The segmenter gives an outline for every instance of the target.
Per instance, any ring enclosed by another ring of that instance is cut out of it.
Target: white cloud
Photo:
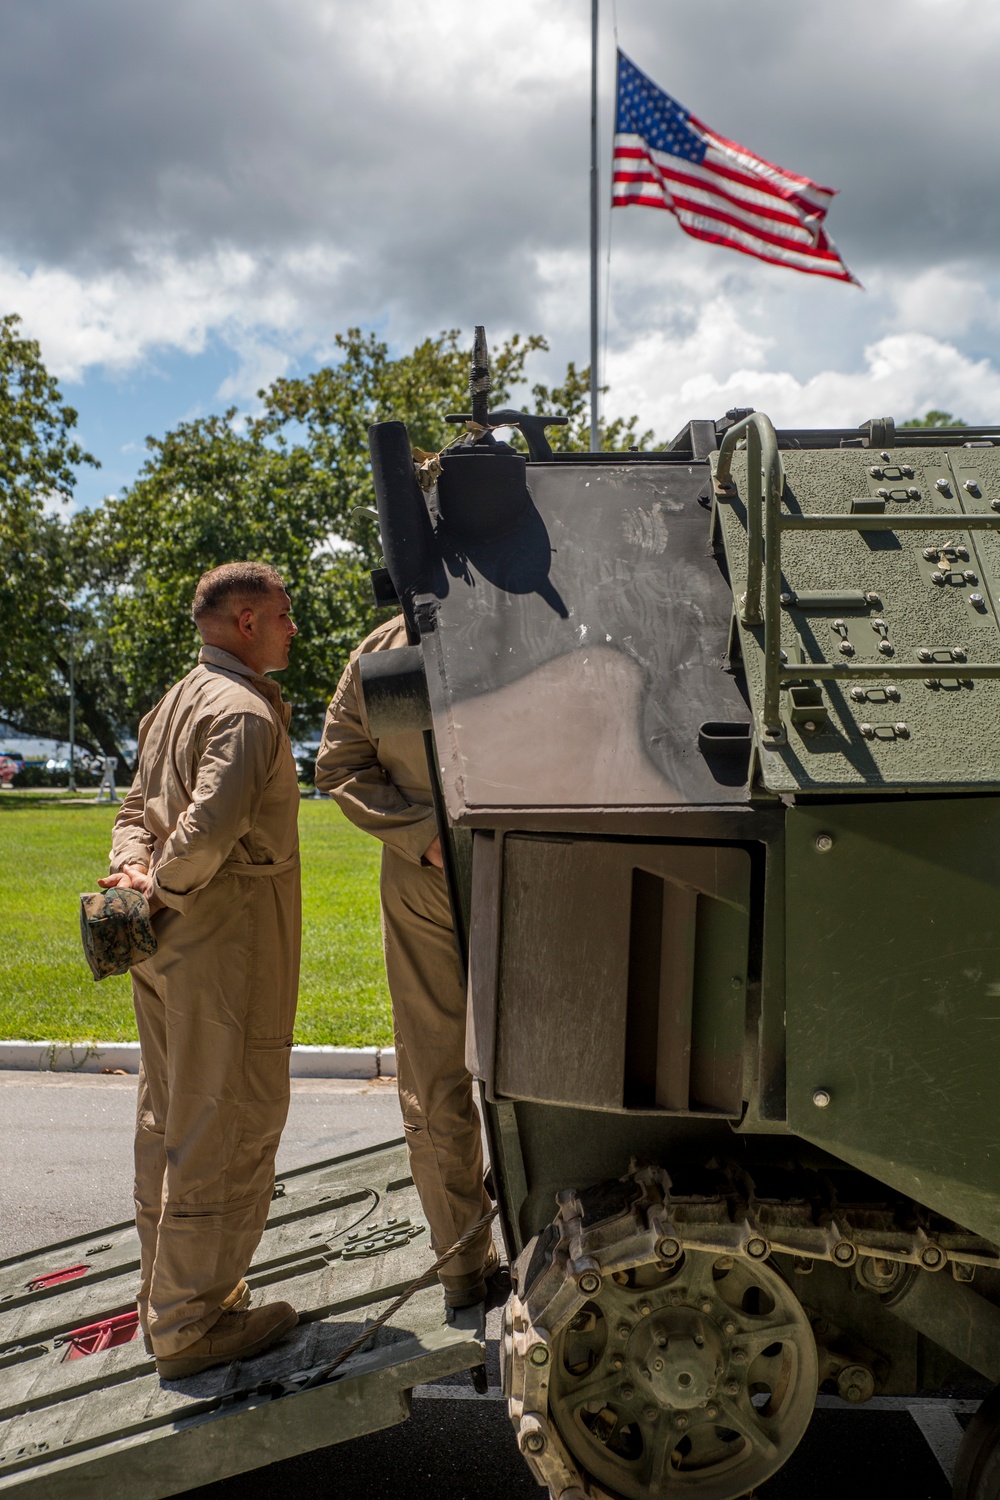
[[[696,417],[719,417],[731,406],[753,406],[784,427],[853,426],[875,416],[893,416],[899,423],[932,407],[949,410],[975,423],[1000,421],[1000,370],[986,359],[972,359],[949,343],[919,333],[891,334],[865,347],[859,368],[847,370],[824,369],[803,380],[784,369],[738,368],[724,376],[707,371],[684,373],[691,349],[698,344],[698,332],[686,340],[673,341],[652,333],[637,347],[616,353],[610,364],[614,411],[639,411],[643,425],[651,424],[660,435],[671,436],[686,420]],[[711,339],[718,308],[706,315],[707,337]],[[662,394],[650,394],[659,386]]]
[[[87,275],[63,268],[41,266],[26,270],[0,257],[0,306],[18,310],[27,334],[39,340],[48,366],[63,381],[79,381],[92,366],[113,372],[129,371],[163,350],[199,355],[216,336],[240,355],[241,371],[231,378],[223,395],[251,395],[259,383],[284,372],[297,349],[314,343],[309,331],[318,283],[334,279],[349,257],[319,246],[271,258],[230,247],[185,260],[173,249],[149,242],[136,246],[130,265]],[[274,344],[278,335],[288,341],[283,349]]]

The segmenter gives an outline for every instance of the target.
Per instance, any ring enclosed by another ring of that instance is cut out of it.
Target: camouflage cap
[[[157,942],[151,923],[151,915],[147,898],[137,890],[127,887],[114,887],[94,893],[81,893],[80,902],[81,933],[84,953],[95,980],[124,973],[157,952]]]

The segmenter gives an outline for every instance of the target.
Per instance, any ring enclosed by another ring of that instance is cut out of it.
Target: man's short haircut
[[[204,574],[198,582],[192,606],[192,617],[196,623],[208,615],[223,615],[232,599],[250,601],[265,597],[273,587],[285,588],[284,581],[274,566],[257,562],[245,561],[222,565]]]

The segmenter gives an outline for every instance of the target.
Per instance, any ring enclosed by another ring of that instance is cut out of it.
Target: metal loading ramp
[[[399,1423],[409,1417],[411,1388],[485,1363],[485,1339],[478,1308],[449,1325],[438,1286],[416,1293],[361,1350],[328,1376],[324,1369],[434,1258],[401,1141],[392,1142],[285,1173],[277,1184],[267,1228],[247,1278],[256,1301],[287,1299],[299,1310],[300,1324],[285,1340],[259,1357],[162,1384],[137,1327],[134,1299],[138,1276],[138,1240],[132,1224],[119,1224],[0,1263],[0,1490],[54,1500],[82,1500],[102,1491],[134,1500],[154,1500]]]

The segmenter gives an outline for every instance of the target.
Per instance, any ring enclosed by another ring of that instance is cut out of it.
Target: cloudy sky
[[[334,333],[351,325],[376,329],[400,352],[428,333],[483,321],[494,339],[514,330],[545,333],[553,348],[532,373],[549,381],[587,352],[590,3],[582,0],[148,0],[7,0],[0,20],[0,310],[18,312],[81,415],[82,434],[105,468],[80,486],[88,502],[128,481],[142,461],[144,436],[232,403],[250,409],[258,386],[283,373],[306,372],[330,357]],[[636,207],[603,214],[611,242],[606,342],[609,413],[634,411],[663,438],[688,419],[751,403],[784,424],[856,423],[876,414],[904,418],[935,404],[972,420],[1000,422],[1000,90],[1000,9],[993,0],[758,0],[751,11],[736,0],[616,0],[619,43],[635,62],[716,131],[839,192],[826,222],[864,291],[773,267],[686,238],[668,214]],[[615,6],[602,0],[602,156],[610,157]]]

